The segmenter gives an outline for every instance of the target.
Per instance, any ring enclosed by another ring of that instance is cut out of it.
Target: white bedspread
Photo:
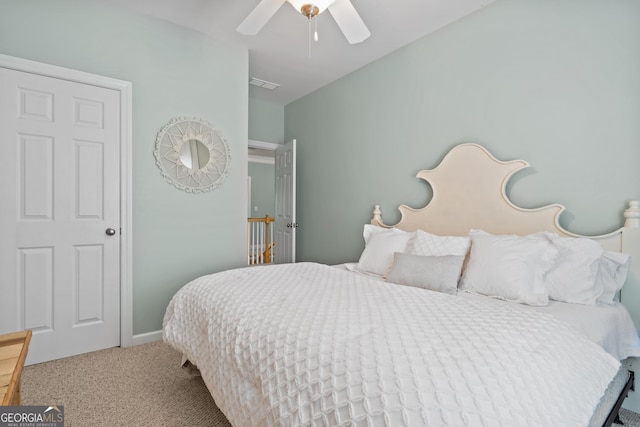
[[[617,360],[570,327],[547,314],[381,282],[324,265],[301,263],[237,269],[198,278],[184,287],[173,297],[164,318],[164,339],[198,366],[216,403],[234,426],[292,425],[435,426],[586,426],[596,405],[620,366]]]
[[[547,306],[533,306],[491,298],[484,296],[467,292],[459,292],[457,296],[461,298],[471,298],[488,301],[495,304],[510,305],[520,310],[532,310],[548,314],[574,328],[616,358],[621,361],[630,357],[640,357],[640,340],[633,321],[626,307],[619,302],[613,305],[597,305],[593,306],[560,302],[551,300]],[[332,266],[336,268],[343,269],[379,281],[386,281],[383,277],[364,273],[357,271],[355,262]]]

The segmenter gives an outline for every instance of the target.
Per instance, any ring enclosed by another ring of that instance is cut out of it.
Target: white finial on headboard
[[[372,219],[370,223],[374,225],[382,226],[383,222],[381,216],[381,212],[380,205],[374,205],[373,215]]]
[[[640,228],[640,201],[636,200],[629,201],[629,207],[624,211],[624,215],[625,219],[624,227],[631,228]]]

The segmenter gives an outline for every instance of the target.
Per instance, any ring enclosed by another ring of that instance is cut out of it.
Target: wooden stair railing
[[[273,262],[272,249],[276,243],[273,240],[273,224],[276,219],[267,215],[265,217],[255,218],[248,218],[247,227],[247,259],[248,265],[263,264],[268,264]]]

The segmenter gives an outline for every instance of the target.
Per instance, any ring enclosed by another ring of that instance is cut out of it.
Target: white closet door
[[[0,68],[0,142],[3,152],[0,168],[0,264],[2,272],[0,282],[0,333],[29,329],[34,330],[26,363],[34,363],[120,345],[120,219],[119,192],[120,108],[118,91],[4,68]]]

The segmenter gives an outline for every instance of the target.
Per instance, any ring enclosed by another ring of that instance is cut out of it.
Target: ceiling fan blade
[[[287,0],[262,0],[239,25],[236,29],[239,33],[247,35],[256,35],[268,21],[279,9]]]
[[[350,0],[337,0],[327,8],[351,45],[362,42],[370,36],[370,32],[365,24],[352,4]]]

